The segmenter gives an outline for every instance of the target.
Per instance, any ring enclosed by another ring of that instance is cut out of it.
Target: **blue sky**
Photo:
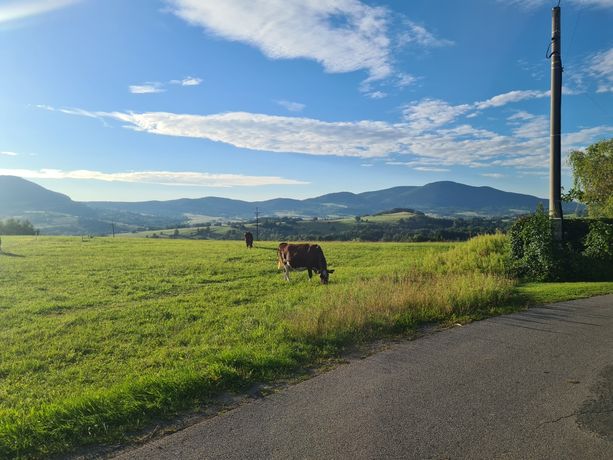
[[[547,197],[549,133],[549,64],[544,55],[551,36],[551,8],[557,0],[427,0],[393,1],[319,0],[0,0],[0,174],[18,175],[79,200],[115,200],[130,201],[215,195],[250,200],[284,197],[305,198],[338,191],[355,192],[449,180]],[[613,0],[562,0],[562,54],[564,69],[562,154],[613,135]],[[570,185],[570,172],[565,167],[563,184]]]

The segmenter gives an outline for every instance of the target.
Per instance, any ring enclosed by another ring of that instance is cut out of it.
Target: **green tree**
[[[564,198],[575,199],[583,203],[587,206],[590,217],[613,217],[613,138],[592,144],[583,151],[579,150],[572,151],[569,158],[569,162],[573,170],[574,181],[572,189]]]
[[[33,226],[28,220],[9,219],[5,221],[0,221],[0,235],[34,235],[36,231]]]

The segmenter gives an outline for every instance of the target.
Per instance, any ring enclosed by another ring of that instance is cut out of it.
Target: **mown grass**
[[[222,391],[243,389],[249,384],[289,376],[321,359],[335,355],[347,345],[377,337],[410,331],[423,322],[466,321],[526,305],[538,289],[516,285],[504,272],[504,236],[490,236],[463,244],[323,243],[328,261],[336,270],[328,287],[307,280],[306,273],[294,273],[289,285],[276,270],[275,244],[263,243],[248,251],[242,242],[100,238],[83,241],[79,238],[3,237],[4,254],[0,260],[0,457],[38,457],[69,451],[77,446],[117,441],[158,416],[168,416],[203,403]],[[612,283],[600,285],[598,293],[613,292]],[[592,292],[587,284],[579,290],[582,295]]]

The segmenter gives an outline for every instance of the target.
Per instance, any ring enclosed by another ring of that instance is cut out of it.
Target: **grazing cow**
[[[289,282],[289,274],[290,270],[308,270],[309,281],[312,277],[312,272],[318,273],[322,284],[327,284],[329,280],[329,274],[335,271],[328,269],[326,259],[320,246],[315,244],[296,244],[280,243],[278,250],[278,269],[283,268],[285,280]]]
[[[253,246],[253,239],[254,241],[253,235],[251,232],[247,232],[244,234],[246,246],[248,248],[252,248]]]

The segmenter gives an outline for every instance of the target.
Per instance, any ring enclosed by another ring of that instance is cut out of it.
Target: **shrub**
[[[564,241],[560,242],[554,239],[550,220],[541,207],[535,214],[523,217],[514,223],[509,232],[510,247],[511,271],[517,276],[536,281],[558,281],[601,280],[613,278],[613,224],[602,220],[572,219],[564,222]]]
[[[613,260],[613,225],[598,221],[594,221],[590,223],[590,230],[586,237],[584,254],[591,258],[603,260]]]
[[[589,275],[589,279],[600,280],[613,279],[613,225],[600,221],[591,221],[589,227],[589,231],[584,241],[584,249],[581,255],[582,263],[581,265],[582,273]]]
[[[537,281],[554,281],[563,278],[562,248],[554,239],[550,220],[541,206],[535,213],[521,218],[515,222],[509,231],[511,264],[511,270],[518,276]]]

